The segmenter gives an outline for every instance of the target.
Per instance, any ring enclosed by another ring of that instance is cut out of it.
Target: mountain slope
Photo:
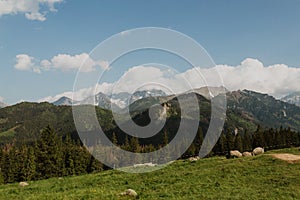
[[[294,130],[299,131],[300,129],[300,108],[294,105],[278,100],[273,97],[266,94],[262,94],[257,92],[246,90],[239,91],[231,92],[227,93],[227,100],[228,110],[239,115],[243,118],[247,119],[248,121],[252,121],[257,124],[260,124],[265,127],[279,128],[280,126],[289,127]]]
[[[281,100],[288,103],[293,104],[294,104],[300,107],[300,90],[299,92],[295,92],[288,95],[282,98]]]
[[[55,105],[60,106],[61,105],[72,106],[72,99],[71,99],[67,97],[61,97],[61,98],[54,102],[51,102]],[[75,102],[74,102],[75,104],[77,103]]]
[[[32,142],[36,140],[42,130],[48,125],[54,128],[55,131],[60,135],[71,134],[74,139],[78,137],[75,127],[73,119],[72,110],[72,106],[56,106],[52,104],[44,102],[45,103],[32,103],[24,102],[19,104],[1,109],[0,110],[0,145],[6,144],[4,143],[11,142],[15,137],[17,142]],[[97,116],[98,116],[101,126],[105,127],[108,129],[112,129],[113,126],[112,121],[112,115],[110,111],[106,110],[96,107]],[[104,127],[104,132],[106,130]]]

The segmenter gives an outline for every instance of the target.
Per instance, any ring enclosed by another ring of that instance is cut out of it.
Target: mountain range
[[[50,102],[57,106],[61,105],[65,105],[69,106],[74,105],[93,105],[98,106],[105,109],[111,109],[113,106],[114,110],[115,110],[119,111],[130,105],[132,103],[138,100],[149,97],[164,96],[166,96],[166,93],[161,90],[151,89],[153,90],[149,90],[137,91],[132,94],[125,92],[118,93],[107,95],[101,92],[95,95],[96,96],[91,96],[80,101],[74,101],[72,104],[72,99],[71,99],[67,97],[62,97],[56,101],[52,102]]]
[[[72,103],[72,99],[64,96],[54,102],[50,102],[57,106],[61,105],[65,105],[69,106],[74,105],[95,105],[105,109],[110,109],[113,107],[115,111],[122,112],[122,110],[130,105],[132,107],[137,107],[130,104],[132,104],[137,101],[146,98],[151,97],[152,101],[157,103],[165,101],[167,99],[173,98],[176,95],[167,95],[164,91],[160,90],[153,89],[149,90],[137,91],[132,94],[126,92],[122,92],[108,95],[100,92],[94,96],[92,96],[80,101],[74,100]],[[204,87],[188,91],[185,93],[193,92],[197,93],[201,95],[207,99],[210,99],[222,92],[230,93],[226,88],[222,87]],[[296,105],[296,106],[300,106],[300,92],[294,92],[280,99],[281,101]],[[7,105],[0,102],[0,108],[7,106]],[[139,104],[142,108],[138,108],[141,109],[144,107]]]
[[[300,91],[298,92],[294,92],[286,96],[281,99],[282,101],[297,105],[298,106],[300,106]]]
[[[293,130],[300,131],[300,107],[278,100],[271,96],[247,90],[239,91],[227,92],[227,114],[224,127],[225,131],[238,131],[242,133],[246,130],[250,132],[254,132],[258,126],[273,128],[288,127]],[[60,135],[70,134],[74,137],[78,137],[73,120],[72,111],[72,106],[59,104],[70,104],[71,100],[64,98],[54,104],[45,102],[41,103],[31,103],[25,102],[0,109],[0,143],[4,144],[13,140],[27,142],[33,142],[43,128],[50,124]],[[167,104],[169,108],[167,114],[167,119],[166,128],[172,132],[176,132],[176,128],[180,123],[180,108],[177,97],[173,95],[153,96],[146,92],[138,92],[134,97],[131,104],[128,106],[132,119],[139,125],[143,126],[149,124],[149,109],[152,105],[159,104]],[[214,98],[218,94],[215,92],[210,92],[214,94],[204,93],[207,95],[202,95],[194,91],[181,94],[184,98],[189,98],[190,94],[195,93],[197,97],[200,108],[200,125],[205,131],[209,125],[211,112],[210,98]],[[103,130],[108,134],[116,133],[121,134],[122,132],[115,123],[111,110],[95,106],[99,122]],[[97,99],[96,105],[99,105],[100,100],[110,100],[108,96],[101,93]],[[116,94],[114,98],[124,100],[127,94]],[[162,140],[158,135],[155,141]],[[91,103],[87,99],[86,104]],[[208,91],[199,89],[198,91]],[[215,91],[219,91],[216,87]]]

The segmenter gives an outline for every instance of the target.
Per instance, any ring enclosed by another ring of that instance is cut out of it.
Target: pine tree
[[[264,136],[264,132],[261,129],[260,125],[258,125],[257,129],[253,135],[252,146],[253,149],[257,147],[266,147]]]
[[[99,172],[103,170],[103,166],[101,162],[100,162],[91,155],[90,158],[90,160],[87,171],[88,173]]]
[[[234,139],[233,134],[229,132],[229,133],[226,134],[226,149],[228,153],[229,151],[234,149]]]
[[[138,138],[135,137],[131,137],[130,142],[130,150],[133,152],[139,152],[140,148],[140,147],[139,143]]]
[[[27,147],[24,145],[23,147],[22,145],[18,151],[19,153],[18,159],[22,159],[21,160],[17,162],[21,163],[17,166],[19,166],[19,173],[17,181],[25,181],[32,180],[35,178],[36,168],[36,164],[35,155],[33,147]]]
[[[238,132],[235,136],[234,141],[234,149],[239,150],[237,151],[243,152],[243,146],[242,139],[239,133]]]
[[[126,134],[125,141],[123,148],[125,150],[130,151],[130,146],[128,137]]]
[[[58,137],[54,131],[50,126],[48,126],[41,132],[41,137],[37,143],[37,150],[36,154],[37,160],[37,167],[38,177],[41,178],[48,178],[58,176],[60,176],[62,171],[61,167],[62,165],[62,151],[61,146],[60,146]]]
[[[69,176],[67,175],[71,175],[75,174],[74,157],[74,151],[75,145],[71,139],[70,135],[67,135],[64,142],[64,161],[65,165],[63,174]]]
[[[252,145],[251,136],[249,132],[246,130],[248,129],[246,129],[243,136],[243,141],[242,139],[243,143],[243,150],[246,151],[251,151],[252,149]]]
[[[226,154],[226,137],[223,131],[222,131],[220,136],[217,142],[217,143],[214,148],[213,151],[216,155],[222,155]]]
[[[116,147],[118,144],[118,140],[116,136],[115,132],[113,132],[112,138],[112,142]]]
[[[163,146],[167,146],[169,143],[169,139],[167,130],[165,128],[163,136],[163,141],[162,139],[163,143]]]
[[[203,134],[202,128],[199,126],[197,134],[197,141],[196,142],[199,146],[200,147],[203,142],[204,137]]]

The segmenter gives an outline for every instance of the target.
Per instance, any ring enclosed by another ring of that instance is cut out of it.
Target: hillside
[[[244,91],[227,92],[227,117],[225,123],[225,129],[230,131],[239,130],[240,134],[247,130],[253,133],[256,129],[258,124],[264,127],[273,128],[288,127],[296,131],[300,131],[300,107],[277,100],[271,96],[250,91],[244,90]],[[58,106],[48,103],[21,103],[15,105],[0,109],[0,143],[4,144],[11,141],[15,137],[17,141],[28,142],[32,142],[39,135],[40,131],[48,125],[52,126],[57,133],[64,135],[71,133],[74,138],[78,137],[74,125],[71,106]],[[169,109],[167,114],[168,118],[165,128],[170,133],[169,137],[172,138],[176,132],[181,119],[180,114],[180,108],[177,98],[173,96],[153,97],[152,96],[138,100],[128,107],[131,112],[131,116],[137,124],[145,126],[150,122],[148,108],[152,105],[159,103],[168,103]],[[125,136],[115,125],[111,111],[96,107],[98,117],[102,128],[109,134],[113,132],[121,136],[121,141],[124,141]],[[210,101],[201,95],[196,94],[199,102],[200,110],[200,125],[205,133],[210,121]],[[161,133],[150,140],[156,143],[161,140]],[[190,93],[185,93],[183,98],[189,98]],[[127,123],[125,120],[123,123]]]
[[[17,142],[32,142],[36,140],[40,133],[45,127],[49,125],[54,128],[55,131],[61,135],[71,134],[73,138],[77,138],[77,133],[75,127],[73,119],[72,110],[72,106],[56,106],[52,104],[44,102],[45,103],[33,103],[26,102],[0,109],[0,144],[4,144],[8,142],[11,142],[13,138],[17,138]],[[106,110],[96,107],[96,109],[100,124],[109,129],[113,129],[112,120],[112,116],[110,111]]]
[[[300,108],[294,105],[278,100],[273,97],[266,94],[262,94],[257,92],[246,90],[241,91],[236,91],[227,93],[227,101],[228,111],[236,114],[246,121],[261,125],[265,127],[279,128],[281,126],[285,127],[289,127],[294,130],[299,131],[300,129]]]
[[[230,200],[235,199],[300,199],[300,163],[293,164],[274,158],[268,154],[279,153],[287,153],[300,154],[300,149],[293,148],[267,152],[263,155],[254,157],[246,157],[238,159],[226,159],[223,157],[215,157],[203,159],[193,163],[186,160],[179,160],[160,170],[149,173],[141,174],[133,174],[112,170],[82,176],[59,178],[54,178],[39,181],[29,182],[29,186],[23,188],[19,187],[17,183],[4,185],[0,185],[0,199],[68,199],[129,199],[131,198],[118,196],[120,193],[129,188],[134,189],[138,194],[138,199],[226,199]]]

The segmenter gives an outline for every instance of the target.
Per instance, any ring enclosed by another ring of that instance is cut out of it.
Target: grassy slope
[[[137,191],[139,195],[138,199],[286,199],[300,199],[300,164],[289,164],[265,154],[260,156],[226,160],[222,157],[216,157],[199,160],[195,163],[191,163],[187,161],[178,161],[161,170],[150,173],[142,174],[130,174],[112,170],[99,173],[74,177],[67,177],[62,179],[54,178],[47,180],[33,182],[29,182],[30,186],[24,188],[18,187],[18,183],[0,186],[0,199],[128,199],[128,197],[119,197],[118,194],[126,189],[131,188]],[[300,150],[295,148],[276,151],[272,151],[278,153],[282,152],[300,154]]]

